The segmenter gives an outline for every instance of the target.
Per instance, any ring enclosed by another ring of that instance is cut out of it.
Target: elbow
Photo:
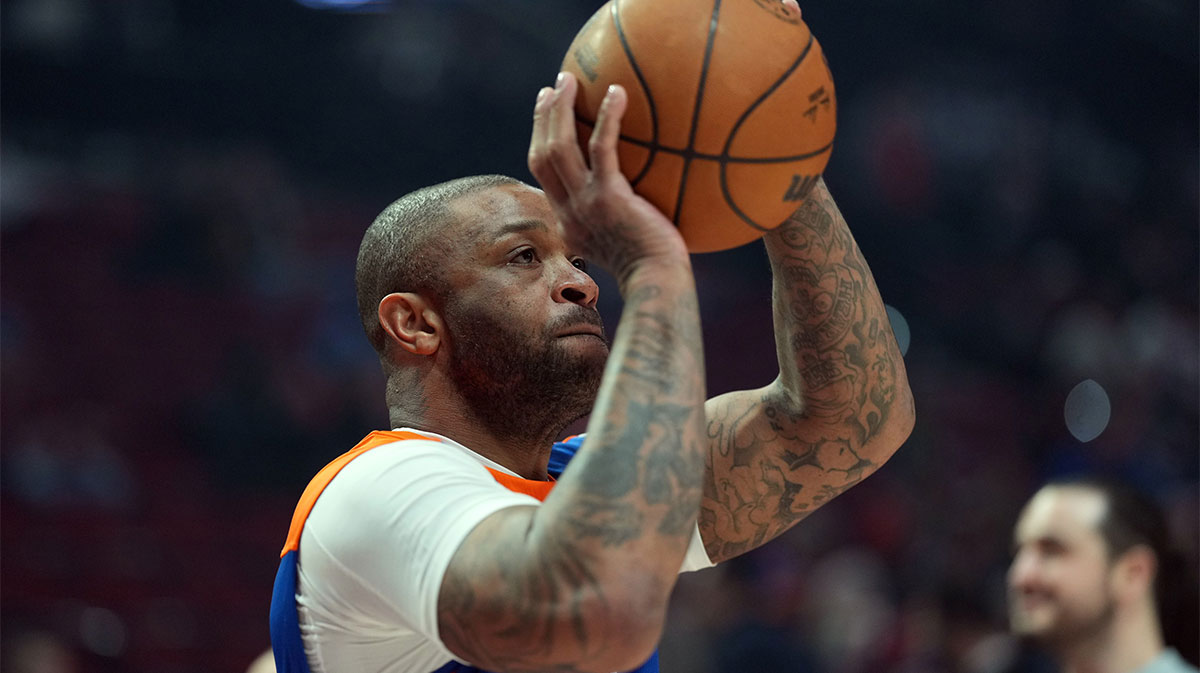
[[[636,562],[599,582],[604,591],[588,590],[576,594],[576,604],[557,617],[561,624],[572,622],[571,629],[588,635],[580,640],[585,655],[575,666],[581,671],[605,673],[638,669],[653,655],[659,644],[663,631],[673,582],[646,572],[637,571]]]
[[[899,392],[898,408],[900,419],[899,423],[901,432],[897,444],[901,444],[908,439],[915,427],[916,414],[915,403],[911,388],[905,378]]]
[[[602,592],[583,588],[560,595],[558,600],[544,601],[525,610],[514,610],[512,606],[495,603],[483,606],[498,609],[473,612],[468,620],[457,614],[450,620],[444,613],[439,621],[439,631],[445,645],[464,661],[486,670],[569,670],[581,673],[607,673],[637,669],[653,655],[662,633],[666,610],[625,590]]]
[[[893,456],[908,439],[914,430],[916,417],[915,403],[910,389],[906,382],[898,388],[892,404],[891,412],[879,430],[875,443],[877,453],[875,457],[880,465]]]
[[[661,639],[666,617],[666,599],[656,600],[645,594],[638,596],[632,591],[615,605],[611,605],[603,625],[609,644],[593,663],[605,671],[620,671],[635,670],[644,664],[655,652]]]
[[[651,658],[657,649],[661,635],[661,630],[655,631],[656,637],[652,640],[648,639],[645,633],[634,633],[627,626],[637,621],[622,625],[621,631],[625,632],[629,638],[611,641],[614,646],[607,649],[586,663],[587,670],[593,670],[597,673],[610,673],[614,671],[632,671],[637,670]]]
[[[675,577],[660,577],[649,571],[637,571],[635,562],[604,584],[609,588],[603,598],[598,596],[594,610],[589,611],[594,619],[590,626],[604,636],[599,640],[604,646],[593,650],[589,666],[608,672],[634,670],[643,665],[657,650],[664,628],[669,600]]]

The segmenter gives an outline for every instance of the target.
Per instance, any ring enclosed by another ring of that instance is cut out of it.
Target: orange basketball
[[[586,143],[608,85],[621,84],[629,94],[618,150],[621,168],[636,190],[675,222],[692,252],[718,251],[748,243],[781,224],[800,204],[827,165],[836,129],[836,103],[833,81],[820,46],[800,17],[786,11],[779,0],[609,0],[583,27],[568,49],[562,69],[574,73],[580,84],[575,110],[581,144]]]

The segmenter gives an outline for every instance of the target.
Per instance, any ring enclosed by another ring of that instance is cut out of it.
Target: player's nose
[[[554,295],[555,301],[574,303],[590,308],[595,308],[598,298],[599,288],[589,274],[567,261],[555,282]]]
[[[1028,588],[1035,582],[1038,574],[1037,562],[1033,555],[1027,552],[1018,552],[1013,559],[1007,574],[1008,586],[1013,589],[1020,590]]]

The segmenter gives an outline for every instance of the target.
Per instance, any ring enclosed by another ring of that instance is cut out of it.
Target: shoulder
[[[415,536],[441,536],[457,521],[476,523],[479,517],[496,509],[515,504],[540,504],[536,500],[510,491],[499,484],[484,465],[459,449],[434,440],[404,440],[378,446],[354,458],[331,481],[317,500],[305,525],[305,532],[317,533],[330,551],[347,550],[363,547],[377,548],[391,540],[411,540]]]
[[[315,503],[301,533],[299,564],[314,600],[320,599],[322,590],[358,596],[365,590],[402,613],[409,609],[403,606],[426,606],[428,596],[435,596],[442,572],[462,540],[483,518],[505,507],[540,505],[536,499],[509,491],[499,484],[482,464],[457,449],[435,441],[407,440],[378,446],[352,459],[330,482]],[[425,625],[429,616],[422,614],[416,623]]]
[[[354,458],[330,484],[330,488],[342,481],[340,488],[345,488],[349,482],[392,482],[397,479],[410,480],[416,476],[435,476],[441,474],[456,475],[463,474],[487,477],[487,471],[479,461],[473,459],[461,450],[432,439],[408,439],[383,444],[369,450]],[[412,475],[404,474],[409,470],[413,471]]]
[[[405,440],[382,445],[365,452],[347,464],[329,484],[316,502],[308,524],[322,526],[326,523],[348,532],[361,525],[370,530],[386,524],[392,527],[398,514],[426,509],[451,507],[457,499],[504,498],[510,493],[497,483],[485,466],[462,451],[434,440]]]

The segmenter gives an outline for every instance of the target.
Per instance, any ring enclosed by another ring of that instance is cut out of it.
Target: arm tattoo
[[[614,635],[592,629],[598,615],[615,614],[614,591],[629,593],[630,582],[641,592],[661,592],[664,607],[699,511],[704,466],[703,367],[697,302],[690,282],[670,291],[645,283],[629,294],[589,429],[588,441],[540,509],[524,518],[490,517],[472,533],[472,554],[457,553],[439,596],[438,618],[443,640],[475,665],[492,670],[572,671],[614,645]],[[630,573],[630,567],[654,569],[645,573]]]
[[[780,228],[766,237],[775,283],[773,296],[777,350],[781,373],[777,384],[760,391],[729,394],[712,401],[707,410],[707,431],[710,444],[709,469],[704,486],[700,524],[710,558],[716,562],[741,554],[779,535],[821,505],[867,477],[897,448],[877,439],[888,429],[888,420],[897,415],[911,415],[911,405],[901,357],[872,275],[850,232],[823,184],[817,185],[804,205]]]

